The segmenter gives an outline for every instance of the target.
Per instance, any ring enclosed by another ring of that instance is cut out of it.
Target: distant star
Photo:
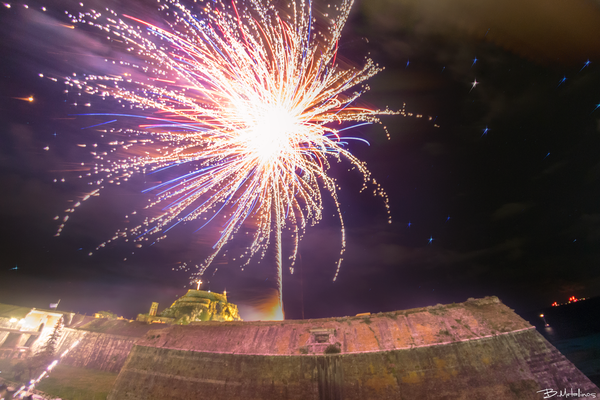
[[[472,60],[473,62],[471,67],[473,67],[476,63],[478,60],[476,57]]]
[[[599,107],[600,109],[600,103],[598,103],[595,108],[592,112],[595,112]]]
[[[407,226],[409,229],[411,225],[412,225],[410,221],[409,221],[407,225]]]
[[[566,76],[564,76],[560,81],[557,87],[558,87],[567,80]]]
[[[11,268],[11,270],[18,270],[18,266],[13,267],[15,268]]]
[[[433,241],[434,239],[435,241],[434,237],[433,239],[431,235],[429,239],[428,238],[428,242],[430,245]]]
[[[547,154],[543,159],[545,159],[551,154],[549,151]]]
[[[486,127],[485,129],[484,129],[482,134],[481,137],[486,136],[489,130],[487,126]]]
[[[448,218],[447,216],[446,222],[448,222],[451,218],[448,214]]]

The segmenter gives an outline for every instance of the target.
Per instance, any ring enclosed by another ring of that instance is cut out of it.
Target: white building
[[[30,349],[34,353],[39,346],[46,342],[46,340],[53,330],[60,318],[64,318],[63,323],[69,325],[75,314],[73,313],[15,306],[0,303],[0,358],[20,358],[25,356]]]

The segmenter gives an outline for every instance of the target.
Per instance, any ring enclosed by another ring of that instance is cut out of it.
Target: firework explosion
[[[66,77],[67,86],[89,94],[124,101],[139,111],[130,115],[110,113],[109,117],[144,118],[144,124],[132,129],[107,129],[127,138],[111,142],[111,152],[92,152],[98,161],[94,169],[101,177],[93,182],[97,188],[83,196],[68,212],[73,211],[107,184],[119,184],[137,173],[154,173],[172,168],[186,168],[185,172],[147,189],[154,197],[146,207],[145,219],[137,226],[119,231],[98,248],[120,238],[148,244],[164,238],[169,230],[183,222],[200,220],[204,226],[219,216],[222,222],[220,237],[213,246],[213,251],[198,268],[191,279],[203,274],[228,241],[246,224],[251,226],[251,244],[244,255],[243,269],[256,254],[263,257],[270,246],[275,250],[278,269],[279,299],[281,304],[281,230],[289,229],[293,238],[289,267],[292,274],[299,243],[306,228],[322,219],[323,192],[333,198],[341,224],[341,251],[333,279],[338,277],[345,248],[345,232],[334,179],[327,175],[330,160],[348,160],[364,177],[363,190],[372,185],[374,194],[382,196],[389,214],[386,194],[370,175],[365,165],[348,151],[346,131],[361,125],[379,122],[377,115],[394,113],[352,105],[367,88],[363,83],[381,69],[368,58],[360,68],[337,59],[337,45],[353,1],[327,6],[331,13],[320,13],[318,18],[313,15],[311,3],[300,1],[281,11],[267,1],[253,0],[228,4],[210,1],[202,3],[198,16],[176,0],[159,1],[158,6],[164,15],[163,27],[106,9],[103,13],[94,10],[68,15],[72,23],[96,27],[131,55],[135,62],[119,61],[119,75],[91,75]],[[57,235],[63,230],[68,214],[63,219]]]

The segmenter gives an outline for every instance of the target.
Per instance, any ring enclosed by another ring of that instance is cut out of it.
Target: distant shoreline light
[[[556,307],[560,306],[577,302],[587,300],[587,298],[577,298],[574,296],[569,297],[569,298],[567,303],[560,303],[560,304],[555,301],[555,302],[551,304],[552,307]]]

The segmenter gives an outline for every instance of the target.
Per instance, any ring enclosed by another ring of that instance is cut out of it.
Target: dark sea
[[[535,326],[538,331],[596,385],[600,388],[600,296],[585,300],[554,307],[549,307],[536,312],[518,313],[525,319]],[[545,326],[546,322],[550,326]]]

